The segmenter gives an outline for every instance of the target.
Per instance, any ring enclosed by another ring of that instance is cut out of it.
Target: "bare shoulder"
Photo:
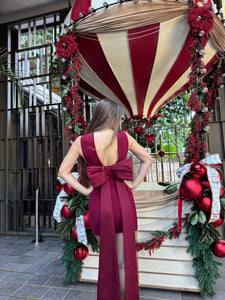
[[[126,132],[124,133],[126,134],[128,139],[129,147],[129,149],[132,145],[137,144],[136,140],[129,134]]]
[[[75,152],[79,154],[80,155],[82,154],[81,147],[81,137],[83,136],[78,136],[80,137],[77,137],[75,141],[73,143],[70,149],[72,152]]]

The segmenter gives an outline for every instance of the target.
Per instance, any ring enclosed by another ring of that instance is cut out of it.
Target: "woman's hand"
[[[86,187],[86,191],[85,195],[87,196],[91,195],[89,194],[93,191],[93,187],[91,184],[87,189]]]
[[[134,182],[129,181],[125,180],[124,179],[124,183],[132,190],[136,188],[137,187],[134,183]]]

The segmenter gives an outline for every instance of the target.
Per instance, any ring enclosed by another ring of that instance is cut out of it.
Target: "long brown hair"
[[[113,139],[117,134],[121,121],[121,119],[125,112],[121,106],[113,101],[108,99],[102,99],[96,106],[94,110],[92,118],[89,123],[85,131],[86,134],[91,133],[96,131],[100,131],[105,129],[110,128],[113,130],[112,141]],[[79,163],[81,171],[81,176],[82,184],[87,187],[90,185],[86,171],[86,164],[83,158],[81,156],[79,159]]]

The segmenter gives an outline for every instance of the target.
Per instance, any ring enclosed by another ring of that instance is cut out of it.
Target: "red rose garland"
[[[203,82],[202,78],[206,72],[205,64],[202,60],[205,54],[204,45],[208,37],[209,32],[213,27],[213,23],[214,23],[212,14],[209,9],[203,6],[200,7],[192,2],[189,3],[190,9],[188,13],[188,23],[190,27],[193,39],[190,48],[190,56],[191,72],[189,75],[189,84],[193,91],[190,96],[188,104],[189,108],[196,113],[193,118],[190,124],[191,132],[187,140],[186,155],[186,163],[198,161],[203,158],[206,146],[203,140],[203,133],[209,131],[208,123],[210,116],[208,110],[212,108],[215,103],[211,98],[213,90],[209,91],[207,85]]]
[[[208,35],[208,33],[212,30],[214,22],[213,19],[212,15],[208,8],[204,7],[205,6],[200,7],[198,6],[194,6],[188,13],[188,23],[190,26],[193,35],[199,35],[199,34],[202,30],[207,37]]]
[[[77,49],[78,44],[77,44],[75,40],[76,40],[75,36],[72,34],[70,35],[65,35],[61,36],[56,46],[56,54],[58,58],[61,58],[68,59],[72,58]]]
[[[62,89],[61,96],[63,97],[65,105],[64,110],[67,110],[70,114],[67,118],[67,125],[65,129],[66,135],[70,137],[70,141],[73,141],[76,137],[82,133],[86,125],[82,112],[84,107],[84,104],[78,92],[80,78],[79,73],[81,69],[81,62],[78,51],[78,44],[76,41],[76,37],[74,33],[70,33],[69,35],[62,35],[56,45],[56,54],[58,58],[63,62],[67,62],[70,66],[62,77]]]

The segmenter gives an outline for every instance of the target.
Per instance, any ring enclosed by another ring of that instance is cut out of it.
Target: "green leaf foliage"
[[[75,283],[75,282],[79,281],[80,277],[81,270],[83,263],[82,261],[76,259],[74,255],[74,251],[76,247],[80,244],[79,242],[73,239],[69,239],[71,240],[64,240],[65,245],[64,245],[63,249],[63,253],[62,258],[61,257],[62,262],[66,268],[66,275],[63,281],[63,285],[65,285],[65,286],[71,283]]]
[[[70,232],[76,228],[76,217],[81,215],[85,215],[88,208],[88,197],[80,193],[77,192],[70,195],[67,202],[69,210],[74,212],[74,215],[70,218],[66,219],[62,222],[58,224],[57,229],[55,233],[60,235],[64,243],[63,252],[62,259],[61,257],[62,262],[66,268],[66,276],[63,281],[63,285],[67,285],[79,281],[80,277],[81,270],[83,263],[82,261],[76,259],[74,255],[74,251],[76,247],[80,244],[78,241],[71,238]],[[90,229],[86,230],[88,244],[90,244],[94,252],[99,252],[99,246],[98,242]]]
[[[164,192],[168,193],[166,194],[171,194],[176,192],[178,189],[179,183],[175,183],[171,184],[165,188]]]

